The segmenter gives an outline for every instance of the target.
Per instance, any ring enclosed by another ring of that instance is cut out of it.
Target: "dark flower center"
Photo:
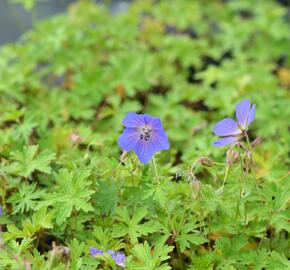
[[[151,128],[147,126],[143,126],[143,127],[139,129],[140,137],[141,141],[142,140],[148,141],[151,137],[152,128],[151,130]]]

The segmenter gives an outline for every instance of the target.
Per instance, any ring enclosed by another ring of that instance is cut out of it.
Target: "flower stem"
[[[237,219],[239,213],[239,209],[242,196],[243,192],[244,177],[243,164],[243,159],[241,154],[239,154],[240,158],[241,170],[240,187],[239,199],[237,205],[236,214],[235,219]]]
[[[248,134],[247,133],[246,131],[245,134],[245,135],[247,143],[248,149],[252,148],[251,147],[251,146]]]
[[[245,202],[244,207],[244,232],[246,230],[247,222],[247,206]]]
[[[223,191],[225,184],[228,174],[229,170],[229,166],[226,166],[225,174],[224,177],[222,187],[222,191]]]
[[[160,184],[160,181],[158,173],[156,164],[154,156],[153,156],[152,161],[155,177],[156,179],[158,184]]]

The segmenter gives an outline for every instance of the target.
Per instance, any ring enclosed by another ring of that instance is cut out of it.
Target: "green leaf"
[[[53,208],[56,212],[56,221],[59,225],[65,222],[66,219],[71,216],[72,212],[81,210],[85,212],[89,212],[94,210],[90,202],[89,201],[94,191],[89,188],[91,182],[87,179],[90,175],[90,170],[85,169],[81,169],[72,171],[68,171],[67,169],[62,169],[59,173],[54,175],[56,179],[56,185],[55,189],[56,191],[52,193],[44,194],[44,201],[39,204],[38,208],[45,206],[53,206]]]
[[[17,174],[24,177],[29,177],[33,171],[37,171],[49,174],[51,171],[50,163],[55,159],[55,154],[48,150],[45,150],[38,153],[38,145],[33,145],[31,146],[27,146],[22,149],[22,151],[18,150],[11,152],[11,159],[14,161],[8,169],[8,172],[12,174]]]
[[[38,203],[38,200],[41,198],[45,191],[37,189],[36,184],[32,184],[30,185],[25,183],[21,183],[18,188],[18,192],[13,193],[9,198],[8,201],[9,202],[13,204],[13,214],[20,212],[23,213],[35,209]]]
[[[94,198],[98,207],[101,211],[102,214],[106,214],[107,215],[114,212],[117,206],[118,200],[118,189],[119,191],[118,185],[117,185],[113,183],[101,182],[99,183],[100,189],[94,196]]]
[[[169,259],[168,253],[172,251],[174,247],[165,245],[159,244],[155,247],[151,248],[147,242],[145,240],[145,243],[134,246],[132,250],[133,260],[129,265],[130,269],[135,270],[168,270],[172,268],[166,263],[161,263],[166,260]]]
[[[203,237],[199,231],[194,230],[197,224],[190,222],[187,223],[181,226],[181,230],[179,234],[176,238],[176,240],[179,244],[180,248],[180,251],[183,252],[187,249],[190,248],[190,244],[197,246],[207,242],[208,240]]]
[[[133,215],[130,218],[130,216],[127,209],[125,208],[119,208],[116,212],[117,216],[117,220],[121,222],[121,223],[113,225],[114,238],[115,237],[122,237],[126,235],[130,236],[130,241],[134,244],[138,242],[138,238],[141,236],[150,234],[155,232],[159,230],[161,225],[157,222],[152,220],[145,222],[140,223],[143,218],[147,215],[147,209],[146,207],[142,207],[140,208],[135,208]]]

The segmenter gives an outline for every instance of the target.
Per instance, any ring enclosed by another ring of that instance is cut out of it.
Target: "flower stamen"
[[[148,128],[150,127],[145,126],[141,128],[139,132],[140,132],[140,139],[143,140],[147,141],[151,138],[151,134],[150,134],[152,131],[152,129]]]

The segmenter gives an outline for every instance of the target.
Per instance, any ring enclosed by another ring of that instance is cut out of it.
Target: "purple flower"
[[[125,266],[125,254],[122,252],[112,251],[114,250],[108,250],[108,252],[107,253],[111,255],[113,260],[115,261],[116,265],[120,266],[124,268]]]
[[[0,205],[0,217],[3,216],[3,209]]]
[[[95,257],[99,255],[103,255],[105,253],[103,251],[98,249],[94,247],[90,247],[90,253],[92,257]]]
[[[124,253],[123,252],[119,252],[112,250],[108,250],[106,253],[110,255],[115,262],[115,264],[119,266],[124,268],[125,266],[125,260],[126,258]],[[105,252],[94,247],[90,247],[90,253],[92,257],[100,256],[105,254]]]
[[[251,106],[250,100],[243,100],[237,104],[236,109],[236,114],[237,122],[230,118],[226,118],[217,123],[214,127],[213,132],[217,135],[223,137],[213,143],[213,145],[219,147],[238,142],[241,136],[247,133],[248,128],[252,122],[255,118],[255,113],[256,105],[254,104]]]
[[[146,114],[137,114],[133,112],[129,112],[125,117],[123,121],[125,128],[121,136],[119,137],[118,142],[119,146],[124,150],[128,152],[134,150],[137,155],[139,159],[142,163],[147,163],[151,159],[155,152],[169,149],[170,145],[169,144],[168,138],[163,128],[160,118],[151,116]]]

